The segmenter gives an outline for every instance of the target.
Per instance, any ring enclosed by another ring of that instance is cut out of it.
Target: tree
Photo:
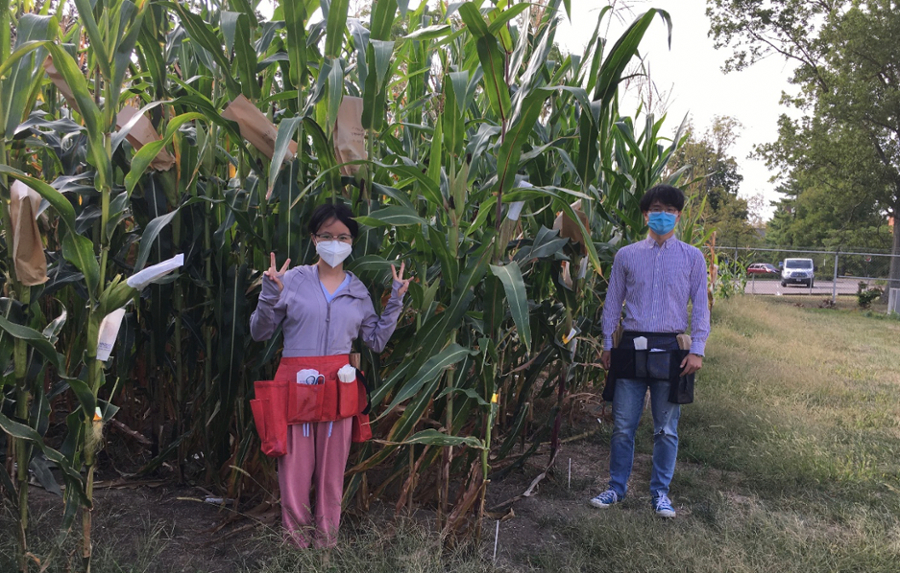
[[[758,147],[760,154],[773,166],[787,170],[785,181],[778,189],[785,197],[777,203],[775,216],[770,224],[767,239],[772,246],[812,247],[822,245],[890,250],[891,240],[884,214],[880,207],[884,200],[882,189],[877,178],[879,165],[858,132],[834,136],[835,130],[811,121],[800,130],[795,122],[783,117],[778,142]]]
[[[701,219],[705,228],[716,230],[720,244],[734,245],[741,244],[746,245],[755,241],[758,234],[750,223],[750,210],[746,200],[737,196],[743,177],[739,172],[736,159],[727,153],[736,140],[741,124],[736,119],[729,117],[716,117],[711,127],[702,137],[698,136],[691,126],[687,128],[687,141],[674,155],[669,165],[670,173],[684,169],[682,180],[690,182],[683,188],[696,204],[705,204]]]
[[[783,102],[802,112],[800,119],[781,117],[778,141],[758,149],[771,168],[783,169],[797,198],[817,192],[822,203],[857,207],[848,216],[836,217],[836,226],[821,231],[847,228],[876,213],[882,222],[900,216],[900,48],[895,39],[900,36],[900,4],[895,0],[825,0],[810,2],[803,0],[772,0],[763,3],[745,0],[710,0],[707,12],[711,19],[711,33],[718,47],[732,46],[733,53],[724,70],[739,70],[775,53],[797,65],[790,81],[800,89],[795,97],[783,96]],[[889,270],[893,286],[900,287],[900,257],[894,256]],[[900,256],[900,226],[893,226],[892,253]]]

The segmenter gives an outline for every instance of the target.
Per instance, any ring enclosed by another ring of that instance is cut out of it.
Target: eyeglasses
[[[330,241],[335,240],[346,243],[351,243],[353,239],[353,236],[348,234],[342,234],[335,236],[328,233],[323,234],[315,234],[314,236],[319,239],[323,241]]]
[[[649,210],[649,213],[654,214],[664,213],[663,212],[673,215],[677,214],[679,211],[672,207],[668,207],[664,208],[654,207]]]

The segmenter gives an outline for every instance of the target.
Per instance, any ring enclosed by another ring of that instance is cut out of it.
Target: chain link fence
[[[727,265],[733,271],[747,271],[751,264],[766,263],[772,266],[777,272],[748,273],[745,292],[751,294],[786,294],[791,293],[830,294],[833,303],[838,295],[853,295],[861,290],[880,289],[889,295],[889,312],[900,312],[900,284],[892,284],[889,278],[891,259],[900,255],[894,255],[889,252],[870,249],[825,250],[812,248],[804,249],[777,247],[719,247],[715,248],[720,260],[720,268]],[[814,277],[810,280],[790,279],[784,282],[782,275],[785,259],[812,259],[814,268]],[[792,286],[793,282],[801,283],[799,288]]]

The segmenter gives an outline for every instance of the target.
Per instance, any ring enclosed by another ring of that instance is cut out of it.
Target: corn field
[[[59,529],[83,536],[83,570],[90,570],[93,484],[99,451],[123,435],[108,428],[114,423],[144,437],[152,453],[139,475],[173,468],[180,480],[193,479],[240,499],[258,495],[258,483],[273,483],[274,464],[260,453],[248,405],[254,381],[272,378],[279,354],[280,336],[259,344],[249,337],[249,322],[270,252],[301,265],[315,261],[305,223],[314,208],[325,201],[346,201],[362,227],[348,268],[367,284],[377,306],[390,289],[390,263],[404,261],[414,277],[399,325],[385,353],[361,355],[372,389],[374,440],[353,451],[348,471],[345,503],[365,505],[373,496],[391,495],[398,508],[425,503],[436,509],[445,534],[461,534],[479,523],[488,482],[518,466],[543,443],[558,444],[561,413],[567,394],[599,384],[599,314],[614,251],[646,233],[637,200],[652,184],[678,182],[665,165],[681,140],[680,130],[639,109],[630,117],[619,112],[620,85],[640,71],[635,55],[651,22],[661,18],[671,31],[668,13],[654,9],[636,18],[618,39],[601,34],[613,10],[603,9],[584,54],[562,54],[555,40],[557,22],[568,15],[571,0],[411,3],[407,0],[376,0],[363,15],[350,14],[349,0],[280,0],[267,20],[258,0],[170,2],[159,0],[0,0],[0,189],[2,200],[0,359],[4,466],[0,479],[19,520],[20,569],[27,570],[29,476],[66,499]],[[178,270],[145,286],[127,280],[149,266],[182,254]],[[97,357],[105,317],[122,316],[111,358]],[[38,257],[36,274],[20,262],[29,229]],[[680,235],[690,243],[705,240],[686,209]],[[378,467],[379,482],[365,477]]]

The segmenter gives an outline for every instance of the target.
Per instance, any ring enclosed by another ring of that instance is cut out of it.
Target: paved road
[[[782,288],[779,280],[755,280],[751,279],[746,283],[745,294],[778,295],[804,295],[831,296],[833,286],[831,280],[816,279],[813,289],[800,285],[789,285]],[[857,293],[859,280],[837,278],[837,295],[852,295]]]

